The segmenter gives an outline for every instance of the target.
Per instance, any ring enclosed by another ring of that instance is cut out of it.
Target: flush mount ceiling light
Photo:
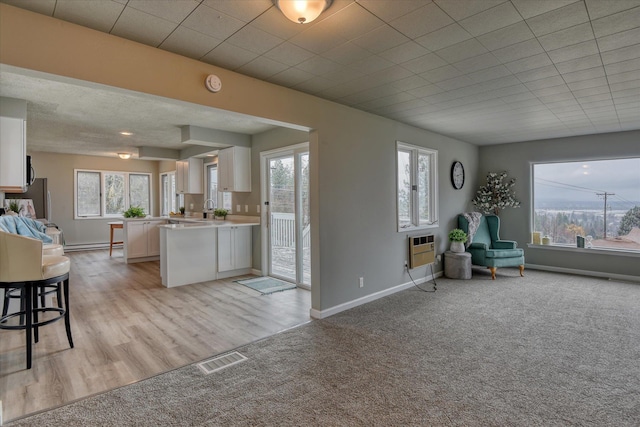
[[[290,20],[296,23],[305,24],[313,21],[325,10],[331,5],[333,0],[273,0],[276,7]]]
[[[122,159],[130,159],[131,155],[130,153],[118,153],[118,156]]]
[[[134,134],[131,132],[126,131],[123,131],[119,132],[119,133],[124,136],[130,136]]]

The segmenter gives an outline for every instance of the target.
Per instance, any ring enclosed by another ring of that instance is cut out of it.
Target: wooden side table
[[[467,252],[459,253],[448,251],[446,251],[444,255],[444,273],[447,278],[458,279],[471,279],[472,275],[471,268],[471,254]]]
[[[114,222],[109,222],[110,228],[110,257],[112,254],[112,249],[114,244],[122,244],[125,242],[121,241],[118,241],[114,242],[114,230],[117,229],[123,229],[123,221],[118,221]]]

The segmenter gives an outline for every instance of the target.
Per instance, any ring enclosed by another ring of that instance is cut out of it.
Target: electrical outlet
[[[245,205],[245,213],[248,213],[249,212],[249,208],[248,205]]]
[[[257,213],[260,213],[260,205],[259,204],[255,206],[257,206]]]
[[[404,262],[404,266],[407,267],[408,267],[408,263],[406,259]]]
[[[439,253],[436,257],[436,259],[437,263],[441,262],[441,256]]]
[[[365,278],[361,277],[359,279],[359,286],[361,289],[364,285],[364,279]]]
[[[236,212],[239,213],[241,212],[241,205],[237,204],[239,205],[236,205]]]

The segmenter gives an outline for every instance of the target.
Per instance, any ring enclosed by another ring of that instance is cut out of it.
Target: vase
[[[450,251],[456,253],[464,253],[465,251],[465,247],[463,242],[453,241],[452,240],[450,247]]]

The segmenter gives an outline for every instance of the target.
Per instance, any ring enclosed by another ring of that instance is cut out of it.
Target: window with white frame
[[[169,216],[170,214],[179,212],[179,208],[184,205],[184,194],[176,194],[176,182],[175,171],[160,174],[160,196],[161,216]]]
[[[205,165],[206,172],[207,194],[206,200],[212,200],[208,207],[212,209],[223,208],[231,212],[232,210],[232,193],[228,192],[218,191],[218,179],[217,164],[213,163]]]
[[[110,217],[118,217],[131,206],[143,208],[147,214],[151,214],[151,174],[145,173],[90,170],[79,170],[75,169],[75,181],[74,194],[76,208],[75,213],[75,218]]]
[[[438,223],[437,176],[437,150],[430,149],[413,145],[398,141],[397,146],[397,221],[398,231],[406,231],[424,228],[437,227]]]

